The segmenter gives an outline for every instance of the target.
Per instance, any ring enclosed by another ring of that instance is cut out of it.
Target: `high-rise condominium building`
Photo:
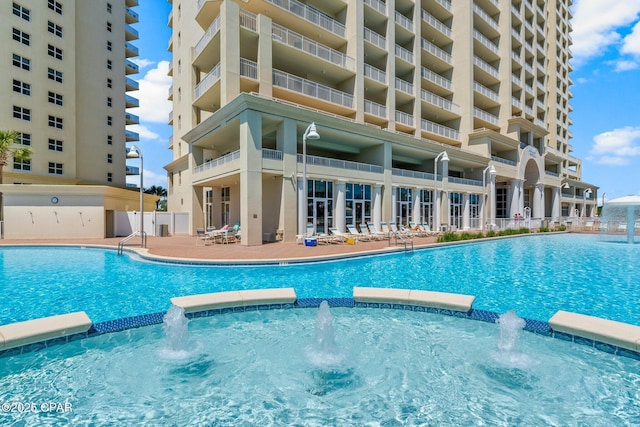
[[[198,0],[168,0],[173,4],[168,23],[173,30],[168,48],[173,54],[170,88],[173,161],[167,165],[169,210],[192,212],[192,228],[240,223],[245,246],[273,239],[293,240],[311,228],[318,234],[365,223],[378,229],[382,222],[429,224],[432,230],[482,229],[511,226],[516,218],[524,218],[533,227],[571,217],[594,216],[597,187],[581,181],[581,161],[571,155],[570,0],[306,0]]]
[[[131,42],[139,37],[132,25],[138,22],[138,15],[132,8],[138,5],[138,0],[8,0],[0,2],[0,38],[1,76],[0,97],[3,101],[0,111],[0,129],[18,131],[21,137],[18,143],[33,150],[32,160],[21,162],[10,161],[4,169],[4,184],[97,184],[125,186],[125,141],[138,141],[138,134],[126,130],[125,125],[138,123],[137,115],[126,112],[127,108],[138,107],[138,100],[125,92],[138,90],[138,83],[129,76],[138,73],[138,67],[129,59],[138,56],[138,48]]]

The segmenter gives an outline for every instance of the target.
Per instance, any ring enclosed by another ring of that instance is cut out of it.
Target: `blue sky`
[[[600,187],[599,196],[606,192],[606,199],[632,194],[640,194],[640,0],[574,0],[572,26],[573,79],[571,106],[573,155],[582,159],[582,180]],[[139,47],[140,56],[134,60],[140,67],[140,91],[130,93],[140,99],[140,108],[131,111],[139,115],[141,124],[131,129],[140,133],[140,146],[144,155],[144,186],[159,185],[166,188],[166,175],[163,166],[172,160],[167,140],[172,133],[171,127],[166,124],[171,107],[167,97],[171,79],[166,75],[171,57],[167,49],[170,30],[167,26],[170,4],[164,0],[142,0],[136,9],[141,20],[136,26],[141,38],[134,43]],[[130,183],[138,184],[138,177],[130,177]],[[130,160],[134,167],[138,160]]]

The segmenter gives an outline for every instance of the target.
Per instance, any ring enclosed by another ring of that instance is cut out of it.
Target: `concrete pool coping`
[[[85,312],[75,312],[0,326],[0,358],[29,352],[89,336],[162,323],[163,313],[155,313],[149,322],[148,315],[138,316],[145,321],[136,322],[136,318],[128,318],[123,329],[121,319],[100,323],[107,326],[98,330]],[[609,353],[640,359],[640,327],[619,322],[559,310],[548,322],[531,321],[544,325],[537,332],[581,344],[586,344]],[[353,292],[352,306],[411,309],[454,315],[458,313],[462,317],[493,322],[500,314],[472,309],[474,296],[458,294],[401,289],[354,287]],[[170,301],[195,317],[199,314],[210,315],[233,311],[239,307],[242,311],[293,307],[299,301],[293,288],[274,288],[268,289],[245,290],[175,297]],[[304,307],[319,306],[319,301],[315,302]],[[121,324],[117,328],[110,325]]]

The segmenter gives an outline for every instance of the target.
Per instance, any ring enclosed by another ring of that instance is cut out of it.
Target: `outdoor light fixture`
[[[486,209],[486,175],[488,171],[490,177],[489,180],[490,181],[498,174],[493,164],[492,164],[483,170],[482,176],[483,180],[483,215],[481,229],[484,230],[486,219]]]
[[[304,200],[303,207],[305,211],[301,217],[305,218],[304,222],[299,225],[300,234],[304,234],[305,224],[308,213],[306,211],[308,205],[307,182],[307,172],[306,165],[307,161],[306,148],[306,143],[307,139],[316,140],[320,138],[320,136],[317,132],[315,123],[313,121],[306,129],[303,135],[303,202]]]
[[[441,226],[440,222],[440,206],[439,199],[440,199],[437,186],[438,176],[437,172],[438,166],[438,162],[440,159],[443,163],[449,161],[448,155],[446,151],[443,151],[435,157],[434,162],[434,218],[434,227],[436,227],[433,231],[440,231]],[[443,183],[443,191],[444,189],[444,181]]]
[[[127,152],[126,157],[127,159],[140,158],[140,215],[139,232],[141,237],[142,247],[146,247],[146,240],[144,230],[144,200],[143,177],[143,155],[141,149],[136,146],[137,145],[132,145]]]

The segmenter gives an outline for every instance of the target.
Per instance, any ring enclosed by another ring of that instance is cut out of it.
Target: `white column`
[[[465,192],[464,194],[463,192],[463,214],[462,229],[464,230],[468,230],[469,228],[470,216],[470,199],[469,194]]]
[[[436,188],[434,191],[433,206],[434,220],[432,226],[432,231],[441,231],[441,202],[440,191],[437,187],[437,180],[436,182]]]
[[[391,202],[392,206],[391,207],[391,218],[389,222],[395,222],[397,217],[397,188],[396,186],[392,186],[392,191]]]
[[[417,187],[412,189],[413,197],[413,204],[412,213],[413,219],[412,219],[415,224],[422,224],[421,217],[421,200],[420,196],[421,188]]]
[[[533,218],[544,219],[544,184],[536,184],[534,187],[533,210]]]
[[[523,181],[521,180],[515,179],[511,181],[511,186],[510,190],[511,194],[510,213],[510,218],[513,218],[515,214],[523,215]]]
[[[374,226],[376,230],[381,230],[382,210],[382,184],[375,184],[373,187],[373,194],[372,219]]]
[[[298,234],[303,236],[306,232],[307,212],[307,204],[306,195],[303,194],[303,178],[299,176],[297,180],[298,200]]]
[[[346,231],[346,181],[342,180],[338,180],[336,184],[336,189],[337,191],[335,204],[334,217],[335,227],[341,232]]]
[[[552,211],[551,216],[554,221],[559,219],[561,215],[561,205],[560,188],[556,187],[552,188]]]

